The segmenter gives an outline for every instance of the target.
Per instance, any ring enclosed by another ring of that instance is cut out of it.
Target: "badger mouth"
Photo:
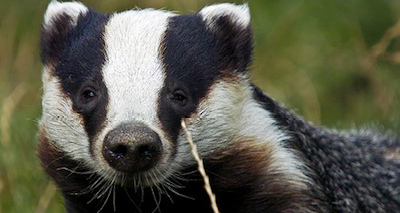
[[[106,184],[110,185],[119,185],[128,188],[134,188],[135,190],[154,187],[159,188],[160,185],[174,188],[181,188],[177,184],[171,177],[178,176],[170,170],[165,167],[161,166],[157,166],[148,170],[134,173],[121,172],[112,168],[106,168],[102,167],[96,169],[96,173],[101,177],[93,182],[91,188],[95,188],[97,184],[100,185]]]

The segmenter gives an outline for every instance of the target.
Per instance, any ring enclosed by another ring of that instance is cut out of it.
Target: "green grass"
[[[400,134],[400,39],[399,35],[389,39],[387,48],[374,59],[370,57],[373,47],[381,41],[388,29],[399,20],[400,4],[399,0],[364,0],[342,1],[312,0],[253,0],[249,2],[252,14],[252,23],[255,36],[254,81],[268,94],[313,122],[337,129],[368,127],[391,129]],[[41,68],[38,41],[42,16],[49,1],[39,0],[0,0],[0,175],[0,212],[63,212],[61,195],[56,192],[45,176],[35,156],[37,121],[40,116],[41,80]],[[104,12],[129,9],[135,6],[161,8],[188,13],[195,11],[212,1],[164,0],[122,0],[117,2],[109,0],[87,0],[86,4],[99,11]],[[365,61],[372,63],[370,67],[362,66]]]

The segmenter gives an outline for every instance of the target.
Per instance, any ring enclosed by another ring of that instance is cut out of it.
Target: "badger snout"
[[[105,159],[111,167],[120,172],[132,173],[145,171],[150,169],[157,164],[161,157],[163,149],[161,141],[157,133],[152,130],[143,123],[136,122],[134,123],[125,123],[118,126],[107,134],[103,144],[102,153]]]

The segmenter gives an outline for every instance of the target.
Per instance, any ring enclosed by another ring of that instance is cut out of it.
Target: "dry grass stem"
[[[35,211],[35,213],[42,213],[47,212],[48,207],[50,203],[50,202],[54,196],[55,195],[56,189],[54,186],[50,181],[47,185],[47,186],[40,199]]]
[[[194,157],[198,164],[198,169],[203,179],[204,183],[204,187],[210,199],[212,208],[214,213],[219,213],[219,209],[218,209],[216,201],[216,197],[211,188],[209,178],[206,173],[203,162],[198,153],[196,144],[193,141],[191,134],[186,125],[186,123],[184,119],[181,120],[181,125],[185,132],[187,136],[188,141],[192,149],[192,153]]]
[[[2,192],[4,187],[4,183],[2,178],[0,175],[0,195]],[[0,207],[1,207],[1,206],[0,205]]]
[[[1,141],[4,149],[4,147],[8,147],[8,146],[10,142],[10,123],[11,117],[15,109],[15,108],[26,92],[26,90],[23,84],[21,82],[5,100],[2,107],[0,123],[1,125],[1,134],[2,132]]]
[[[362,61],[361,66],[364,70],[368,70],[372,68],[379,56],[380,56],[385,52],[391,41],[395,38],[400,36],[400,19],[399,19],[396,24],[389,28],[385,33],[379,42],[373,46],[370,52],[366,58]]]
[[[10,131],[11,133],[10,126],[12,116],[16,107],[25,94],[26,90],[24,84],[20,83],[6,99],[4,100],[2,108],[0,121],[1,129],[1,146],[3,154],[3,161],[8,165],[14,165],[13,160],[13,154],[10,150],[10,144],[11,136]],[[14,201],[16,200],[14,192],[12,187],[14,187],[14,180],[15,170],[8,170],[6,174],[6,178],[5,182],[10,188],[10,193]]]
[[[380,79],[372,68],[376,63],[379,57],[385,54],[386,51],[392,40],[400,36],[400,18],[396,24],[391,27],[385,32],[383,36],[378,43],[374,45],[367,55],[360,63],[360,70],[364,76],[368,78],[371,84],[372,93],[375,98],[377,104],[381,110],[385,113],[387,113],[391,104],[393,101],[395,96],[395,92],[387,88],[387,84]]]
[[[399,65],[400,63],[400,52],[394,52],[396,53],[387,54],[386,58],[388,58],[386,59],[392,63]]]

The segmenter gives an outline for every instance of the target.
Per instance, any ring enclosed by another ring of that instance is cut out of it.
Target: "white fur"
[[[75,26],[77,22],[78,18],[80,14],[84,14],[89,10],[86,6],[79,2],[69,2],[61,3],[55,0],[53,0],[48,6],[45,13],[44,18],[44,27],[47,28],[52,27],[53,21],[54,18],[61,14],[66,14],[71,17],[72,25]]]
[[[217,18],[225,16],[229,16],[231,19],[233,23],[237,24],[242,27],[246,27],[250,25],[250,13],[249,8],[247,4],[239,5],[232,4],[228,3],[224,3],[220,4],[216,4],[204,7],[199,13],[203,18],[204,21],[212,27],[213,27],[215,18]]]

